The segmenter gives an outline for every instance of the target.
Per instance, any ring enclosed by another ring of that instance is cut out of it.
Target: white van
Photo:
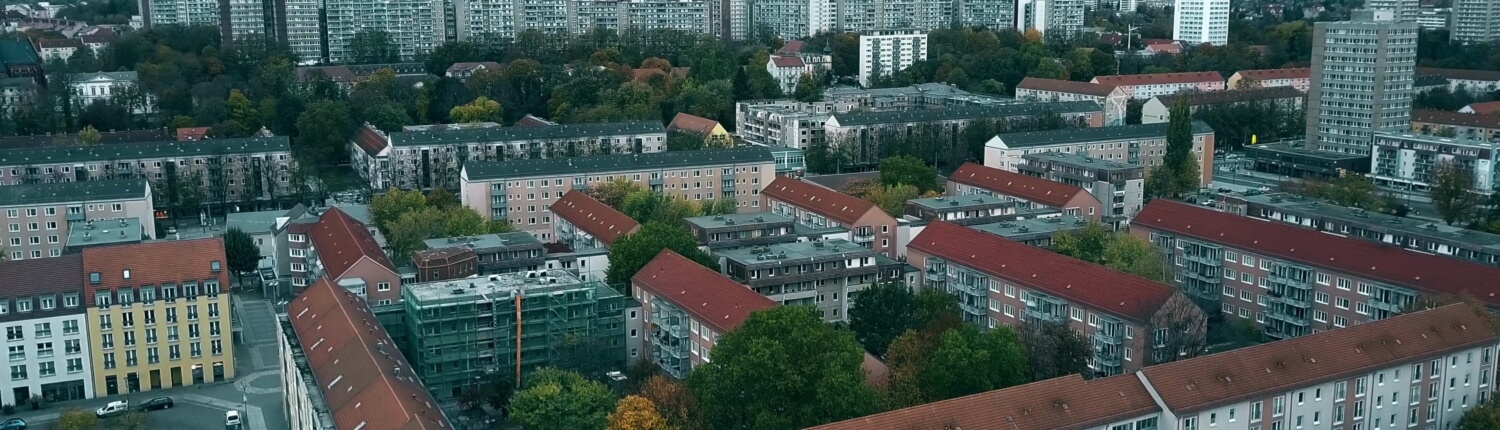
[[[226,411],[226,430],[234,430],[240,428],[241,424],[241,419],[239,411],[235,410]]]

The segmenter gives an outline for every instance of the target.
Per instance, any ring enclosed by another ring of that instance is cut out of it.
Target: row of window
[[[6,341],[22,341],[26,339],[26,335],[24,331],[24,326],[20,325],[6,326]],[[37,339],[44,339],[52,337],[52,327],[50,322],[35,323],[32,335]],[[76,335],[80,333],[78,320],[65,320],[62,324],[64,335]]]
[[[103,357],[103,364],[105,369],[114,369],[118,367],[115,352],[104,352]],[[135,366],[139,365],[137,350],[126,350],[124,353],[126,366]],[[148,364],[155,364],[160,362],[161,358],[157,347],[146,348]],[[173,361],[181,359],[180,345],[168,345],[168,359]],[[190,348],[190,358],[196,359],[202,357],[201,342],[194,342],[189,344]],[[212,355],[220,357],[223,353],[222,340],[211,340],[210,345]]]
[[[10,366],[11,376],[11,380],[16,381],[21,381],[29,379],[28,365],[21,364]],[[56,370],[54,361],[37,363],[38,377],[48,377],[56,375]],[[83,358],[71,358],[66,360],[66,371],[70,374],[83,372]]]

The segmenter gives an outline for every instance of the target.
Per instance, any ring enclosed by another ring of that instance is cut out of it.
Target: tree
[[[821,314],[813,307],[789,306],[756,311],[738,328],[722,335],[711,353],[711,361],[696,367],[688,378],[688,386],[699,398],[709,428],[798,429],[865,415],[878,410],[875,394],[865,383],[862,369],[863,353],[849,332],[838,330],[824,323]]]
[[[627,295],[630,295],[629,285],[631,277],[659,254],[662,249],[669,249],[704,266],[717,271],[717,265],[709,255],[698,248],[697,241],[686,228],[674,223],[651,221],[642,225],[638,231],[617,239],[609,251],[609,266],[606,273],[606,283]]]
[[[613,396],[608,388],[601,383],[585,379],[581,374],[546,367],[537,370],[529,376],[525,389],[515,394],[510,403],[511,421],[529,430],[549,430],[598,429],[606,427],[613,403]]]
[[[102,137],[98,130],[91,126],[86,126],[79,132],[79,141],[82,146],[92,146],[96,145],[101,141]]]
[[[693,132],[687,132],[673,131],[668,133],[666,145],[668,151],[689,151],[703,149],[705,143],[702,136]]]
[[[661,192],[643,189],[627,195],[620,211],[639,222],[646,222],[657,221],[672,224],[680,223],[682,219],[699,215],[700,209],[697,204],[691,201],[674,197]]]
[[[910,185],[916,187],[921,194],[932,191],[940,191],[936,180],[937,172],[921,160],[912,156],[904,155],[882,159],[879,164],[880,183],[887,186],[904,185]]]
[[[394,188],[390,188],[384,194],[373,197],[370,201],[369,208],[373,223],[384,234],[389,236],[391,225],[404,214],[423,210],[427,205],[427,198],[419,191],[407,191]]]
[[[349,110],[347,102],[319,101],[313,103],[298,118],[296,125],[298,130],[297,147],[300,153],[299,160],[313,165],[328,166],[339,164],[339,160],[344,159],[348,139],[356,125]]]
[[[223,236],[227,264],[239,279],[242,286],[244,273],[251,272],[257,269],[261,257],[259,248],[249,234],[238,228],[234,227],[227,230]]]
[[[391,223],[388,231],[384,233],[387,239],[387,246],[393,256],[406,256],[414,251],[423,249],[425,240],[432,238],[442,237],[447,228],[445,215],[442,211],[432,208],[426,208],[417,211],[404,213],[396,221]]]
[[[445,209],[431,208],[442,212],[445,218],[444,225],[444,237],[474,236],[489,233],[490,226],[485,219],[472,208],[464,206]]]
[[[348,48],[350,58],[345,59],[353,64],[363,64],[394,63],[400,61],[399,54],[388,33],[382,30],[366,29],[355,33]]]
[[[1161,164],[1151,171],[1146,184],[1148,198],[1164,197],[1177,199],[1199,188],[1201,175],[1199,167],[1199,161],[1193,152],[1193,142],[1190,112],[1185,98],[1180,98],[1169,111],[1169,121],[1166,139],[1167,145]]]
[[[615,411],[608,416],[608,430],[667,430],[671,428],[667,423],[666,419],[659,414],[652,401],[644,397],[632,395],[620,399],[616,405]]]
[[[79,408],[66,408],[60,412],[58,421],[56,428],[60,430],[93,430],[97,428],[97,418],[95,414],[89,411]]]
[[[816,79],[811,73],[804,73],[799,78],[794,91],[793,97],[799,101],[808,102],[813,102],[820,101],[822,94]]]
[[[1146,365],[1161,364],[1195,357],[1202,353],[1207,345],[1207,332],[1205,312],[1196,302],[1181,295],[1177,295],[1167,300],[1147,324],[1145,332],[1150,342],[1150,355],[1147,359]]]
[[[651,401],[660,415],[666,418],[668,424],[673,428],[680,430],[697,430],[703,428],[703,417],[696,398],[681,381],[674,380],[660,374],[655,374],[646,378],[640,387],[638,395]]]
[[[1026,322],[1019,329],[1020,341],[1026,350],[1029,364],[1029,379],[1034,382],[1072,374],[1080,374],[1089,375],[1088,363],[1095,352],[1090,340],[1064,323],[1058,322]]]
[[[515,380],[509,372],[493,372],[484,376],[483,382],[481,386],[481,398],[493,408],[496,410],[502,410],[508,406],[516,390]]]
[[[1477,209],[1479,202],[1478,195],[1470,191],[1473,181],[1473,175],[1469,169],[1452,161],[1440,161],[1436,167],[1436,179],[1432,185],[1429,194],[1433,205],[1445,223],[1449,225],[1469,219]]]
[[[230,119],[247,128],[257,128],[260,124],[260,115],[246,95],[238,89],[232,89],[226,102]]]
[[[636,192],[646,189],[634,181],[623,178],[615,178],[610,180],[602,182],[598,182],[583,191],[584,193],[606,205],[617,210],[622,210],[626,197]]]
[[[1500,402],[1492,398],[1485,402],[1466,412],[1458,423],[1457,430],[1486,430],[1500,428]]]
[[[483,96],[479,96],[470,103],[454,107],[450,110],[449,115],[454,122],[461,123],[492,122],[503,122],[503,110],[500,104]]]
[[[866,352],[876,356],[883,356],[890,343],[901,334],[918,326],[915,313],[916,296],[906,286],[898,283],[879,283],[868,288],[856,296],[848,312],[850,328],[853,332],[857,341],[863,346]]]
[[[925,370],[929,384],[926,391],[935,397],[932,401],[947,399],[1028,383],[1030,370],[1025,352],[1015,332],[1008,326],[1003,325],[982,333],[973,325],[966,325],[961,328],[944,333]]]

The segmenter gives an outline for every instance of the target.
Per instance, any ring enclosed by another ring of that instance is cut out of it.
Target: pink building
[[[1225,79],[1217,72],[1191,72],[1189,73],[1171,73],[1128,75],[1116,75],[1096,76],[1091,82],[1097,84],[1105,85],[1120,89],[1125,97],[1134,99],[1143,100],[1158,96],[1173,94],[1183,91],[1198,91],[1202,92],[1221,91],[1225,89]]]
[[[894,259],[898,257],[896,220],[873,203],[797,179],[786,177],[779,177],[762,191],[763,205],[772,212],[791,218],[808,230],[841,229],[848,231],[851,242],[874,250]]]
[[[217,203],[221,201],[232,203],[262,201],[292,194],[290,175],[293,165],[288,138],[281,136],[209,140],[186,142],[169,141],[138,143],[107,144],[90,146],[57,146],[0,152],[0,185],[16,185],[24,183],[69,182],[106,179],[146,178],[156,183],[175,173],[189,187],[199,187],[205,202]],[[186,179],[201,175],[202,183],[194,184]]]
[[[127,179],[121,180],[26,184],[0,187],[0,210],[8,227],[0,231],[0,244],[4,245],[8,260],[36,259],[61,256],[69,245],[70,232],[76,229],[87,229],[73,246],[88,246],[88,240],[97,244],[118,241],[138,241],[156,237],[152,190],[145,179]],[[123,227],[116,221],[121,219],[139,221]]]
[[[1305,94],[1308,90],[1310,85],[1310,68],[1284,68],[1279,69],[1244,70],[1237,72],[1228,79],[1226,86],[1230,89],[1241,89],[1279,87],[1292,87]]]
[[[631,337],[628,341],[637,342],[641,350],[648,351],[646,358],[674,377],[683,378],[696,366],[709,362],[709,354],[718,337],[736,328],[746,320],[751,312],[776,306],[775,302],[724,276],[670,250],[663,250],[631,279],[633,297],[642,305],[644,334],[640,337]]]
[[[349,290],[369,301],[371,305],[387,305],[401,301],[400,277],[391,261],[364,225],[337,208],[329,208],[311,227],[304,238],[311,243],[305,253],[304,277],[314,282],[320,278],[325,278],[342,288]],[[295,278],[298,271],[298,263],[294,262],[292,271]]]
[[[1023,174],[989,167],[973,163],[966,163],[950,175],[947,182],[947,195],[954,196],[978,194],[996,196],[1013,204],[1007,210],[1010,214],[1019,210],[1048,208],[1057,210],[1065,214],[1084,217],[1092,221],[1098,221],[1104,212],[1102,204],[1088,191],[1078,187]]]

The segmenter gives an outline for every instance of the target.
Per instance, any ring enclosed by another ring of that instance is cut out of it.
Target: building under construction
[[[403,293],[408,340],[406,355],[427,387],[439,401],[461,397],[465,391],[476,388],[487,374],[503,372],[518,379],[527,372],[540,366],[552,366],[581,372],[590,377],[602,377],[606,371],[624,370],[627,323],[625,313],[632,308],[638,312],[639,304],[597,281],[585,281],[565,270],[541,270],[419,284],[405,285]]]

